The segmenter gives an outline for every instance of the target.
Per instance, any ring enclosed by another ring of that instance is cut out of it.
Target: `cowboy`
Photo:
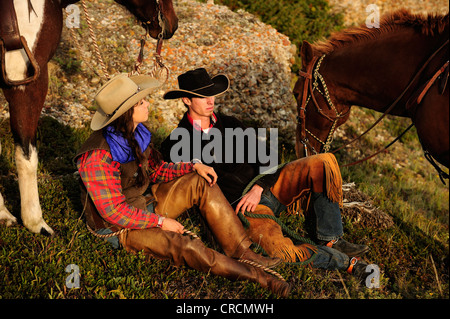
[[[257,282],[274,293],[284,297],[288,295],[290,288],[289,284],[253,266],[237,261],[243,259],[268,267],[275,267],[281,260],[260,256],[249,249],[251,242],[238,218],[215,182],[217,177],[211,168],[201,163],[174,163],[162,161],[161,156],[151,144],[151,133],[144,124],[148,119],[148,111],[149,103],[144,98],[162,84],[151,77],[118,75],[103,86],[95,97],[97,104],[97,110],[91,121],[92,134],[81,147],[75,158],[80,175],[81,197],[88,226],[96,233],[116,235],[109,240],[118,248],[119,244],[131,253],[142,251],[149,257],[172,260],[176,266],[185,265],[200,271],[225,277],[232,280],[248,280]],[[175,219],[194,205],[198,205],[201,214],[223,250],[224,254],[208,248],[199,240],[183,235],[184,227]],[[154,200],[150,201],[146,199],[146,191],[151,191]]]
[[[215,98],[228,90],[230,85],[227,76],[221,74],[211,77],[203,67],[181,74],[178,78],[179,89],[165,92],[164,99],[174,99],[181,98],[187,109],[177,128],[162,142],[161,151],[165,160],[169,160],[174,154],[173,147],[180,148],[177,142],[186,146],[186,140],[181,141],[180,136],[186,137],[185,131],[191,132],[187,148],[194,149],[196,143],[202,145],[200,155],[208,154],[208,163],[218,175],[218,184],[229,202],[235,205],[235,212],[247,213],[247,219],[251,226],[246,230],[252,240],[260,245],[271,257],[278,257],[287,262],[304,262],[316,251],[316,256],[312,263],[313,267],[346,270],[351,273],[364,276],[367,263],[357,257],[369,250],[367,246],[349,243],[343,237],[343,227],[339,208],[342,201],[342,183],[339,167],[334,156],[330,154],[323,154],[297,160],[289,163],[271,174],[266,174],[258,178],[260,168],[267,163],[243,161],[227,162],[214,160],[217,147],[210,147],[213,138],[207,135],[214,135],[215,140],[221,131],[223,140],[220,144],[223,146],[222,153],[230,152],[229,143],[226,139],[226,131],[231,129],[244,131],[246,127],[234,117],[222,115],[214,112]],[[294,245],[291,239],[283,236],[281,228],[271,217],[277,216],[297,200],[308,202],[315,216],[316,241],[320,244],[315,247],[306,244]],[[251,181],[257,179],[246,194],[242,194]],[[251,218],[258,215],[264,215],[270,218]],[[247,141],[247,146],[258,141]],[[194,136],[200,135],[200,139],[195,140]],[[200,163],[202,158],[194,159]]]

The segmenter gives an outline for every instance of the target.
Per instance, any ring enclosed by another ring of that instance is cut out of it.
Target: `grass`
[[[93,237],[87,230],[84,224],[74,165],[71,160],[79,146],[89,133],[89,129],[74,129],[60,124],[51,118],[42,117],[38,139],[40,162],[38,175],[41,205],[46,219],[56,233],[53,237],[32,234],[20,225],[8,228],[0,225],[0,298],[40,298],[51,299],[92,298],[96,299],[113,298],[159,298],[163,299],[196,298],[274,298],[271,294],[255,284],[246,282],[233,282],[183,267],[178,269],[168,262],[154,259],[148,262],[142,254],[132,255],[122,250],[112,250],[103,240]],[[436,177],[423,178],[422,193],[417,194],[417,182],[394,184],[391,179],[400,180],[407,179],[404,174],[390,168],[388,163],[375,166],[369,163],[357,169],[343,169],[343,177],[357,182],[359,188],[368,193],[378,206],[392,215],[396,224],[391,228],[360,227],[344,214],[343,221],[347,238],[351,241],[368,243],[372,248],[366,257],[369,262],[377,264],[381,270],[381,289],[368,289],[348,274],[284,264],[279,271],[283,276],[294,284],[291,299],[307,299],[327,298],[348,299],[448,298],[448,199],[443,198],[448,190],[436,184]],[[0,169],[0,189],[6,200],[8,209],[18,216],[20,203],[15,169],[12,161],[12,139],[7,121],[1,121],[0,128],[3,153]],[[65,270],[70,263],[79,266],[81,277],[80,288],[68,289],[65,281],[69,275]],[[183,219],[185,226],[207,239],[197,217],[191,214]],[[303,219],[284,219],[291,227],[303,235]],[[292,155],[292,149],[285,147],[283,156],[288,160]],[[425,185],[433,185],[433,190],[440,190],[441,194],[424,190],[430,187]],[[419,173],[407,171],[414,178]]]
[[[404,221],[415,225],[428,236],[437,240],[448,247],[449,195],[448,186],[443,185],[434,169],[425,158],[414,127],[409,133],[385,153],[381,153],[375,158],[357,165],[341,169],[344,179],[352,180],[359,185],[360,190],[372,197],[377,198],[377,203],[381,208]],[[350,163],[383,147],[397,136],[402,129],[411,123],[409,119],[390,117],[354,147],[350,146],[345,152],[341,151],[337,156],[341,164]],[[340,129],[348,132],[354,131],[358,124],[358,119],[363,118],[370,122],[381,116],[355,107],[352,111],[351,120]],[[364,155],[354,151],[359,149],[367,150]],[[335,145],[342,143],[342,139],[337,139]],[[380,139],[376,136],[383,136],[386,138]]]
[[[88,128],[76,129],[65,126],[48,117],[42,117],[38,134],[39,167],[38,176],[40,200],[45,218],[56,233],[52,238],[33,234],[20,225],[8,228],[0,224],[0,299],[24,298],[65,299],[128,299],[149,298],[168,299],[215,298],[270,299],[275,297],[254,283],[234,282],[183,267],[177,269],[168,262],[154,259],[148,262],[142,254],[132,255],[122,250],[112,250],[103,240],[93,237],[87,230],[84,223],[75,166],[72,161],[76,151],[90,133]],[[380,289],[368,289],[348,274],[307,268],[295,265],[283,265],[278,271],[294,285],[290,299],[449,299],[448,242],[449,238],[448,219],[449,211],[448,186],[442,185],[433,169],[424,158],[413,130],[390,149],[388,154],[381,154],[371,161],[348,168],[341,168],[344,182],[355,182],[359,190],[368,195],[375,205],[394,219],[394,225],[386,229],[358,223],[343,211],[344,230],[349,241],[368,244],[371,248],[365,258],[381,268]],[[2,145],[0,160],[0,190],[10,211],[16,216],[20,216],[20,204],[12,138],[7,120],[0,120],[0,141]],[[341,164],[349,163],[383,146],[408,124],[406,119],[389,118],[360,142],[336,155]],[[336,139],[334,146],[357,134],[361,126],[374,121],[376,113],[355,108],[349,122],[340,130],[346,133]],[[69,264],[78,265],[81,277],[80,288],[69,289],[65,284],[69,274],[65,270]],[[196,216],[191,214],[182,220],[187,229],[195,231],[207,242],[207,238]],[[68,56],[57,61],[66,74],[76,73],[79,67],[70,52]],[[155,143],[160,143],[170,130],[153,123]],[[304,235],[304,220],[300,217],[296,219],[283,219],[295,230]],[[295,159],[292,145],[281,145],[283,161]],[[54,78],[51,94],[64,96],[63,84]],[[313,42],[318,35],[313,32],[309,40]],[[339,17],[330,17],[333,25]],[[327,25],[326,21],[319,20],[320,25]]]

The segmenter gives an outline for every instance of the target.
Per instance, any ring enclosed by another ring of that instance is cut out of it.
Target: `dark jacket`
[[[228,201],[232,204],[236,204],[247,186],[256,176],[260,174],[259,167],[265,164],[258,162],[258,156],[256,156],[256,163],[250,162],[248,156],[244,156],[244,163],[236,163],[236,154],[233,150],[234,159],[232,163],[225,163],[225,156],[227,151],[231,152],[232,150],[226,149],[225,136],[226,138],[225,129],[229,128],[233,129],[238,128],[247,129],[242,123],[234,117],[218,114],[216,114],[217,120],[213,127],[220,130],[222,139],[222,159],[215,158],[214,162],[209,163],[200,158],[204,164],[213,167],[218,176],[218,184]],[[184,128],[188,130],[191,144],[190,147],[191,152],[189,160],[193,160],[193,126],[189,121],[186,112],[178,125],[178,128]],[[171,161],[170,156],[170,152],[172,147],[182,139],[171,140],[169,135],[161,145],[161,152],[165,161]],[[260,186],[266,191],[275,183],[279,175],[279,172],[272,174],[268,174],[256,181],[256,184]],[[209,135],[201,131],[201,149],[203,150],[211,141],[205,138]],[[248,143],[253,143],[257,144],[256,136],[254,141],[250,141],[246,138],[244,150],[248,151]],[[215,150],[211,147],[211,153]]]

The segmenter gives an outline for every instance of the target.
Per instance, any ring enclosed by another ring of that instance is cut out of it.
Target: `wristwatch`
[[[159,216],[158,220],[157,227],[161,228],[163,223],[165,219],[165,217],[161,216]]]
[[[193,164],[202,163],[201,160],[197,159],[196,160],[195,158],[191,160],[192,165]]]

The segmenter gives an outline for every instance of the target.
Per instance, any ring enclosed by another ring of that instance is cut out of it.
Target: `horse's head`
[[[296,99],[298,112],[297,117],[296,140],[295,148],[297,157],[301,158],[313,153],[312,147],[319,147],[318,150],[320,153],[320,145],[311,146],[306,131],[306,104],[308,103],[309,87],[312,80],[312,75],[313,65],[315,61],[314,56],[313,49],[310,43],[304,40],[300,51],[302,63],[302,68],[298,75],[300,75],[294,87],[293,92]],[[317,141],[310,141],[315,144]]]
[[[299,72],[299,77],[295,85],[293,92],[297,102],[298,110],[296,136],[296,153],[298,158],[323,152],[328,152],[332,141],[335,129],[344,122],[349,113],[349,108],[336,98],[336,89],[333,83],[326,83],[323,75],[329,77],[330,72],[321,67],[324,61],[325,56],[315,51],[312,45],[304,41],[300,51],[302,60],[302,68]]]
[[[114,0],[118,3],[125,6],[131,13],[133,13],[142,24],[151,37],[157,39],[160,33],[162,33],[164,39],[170,39],[178,28],[178,18],[174,10],[172,0]]]

